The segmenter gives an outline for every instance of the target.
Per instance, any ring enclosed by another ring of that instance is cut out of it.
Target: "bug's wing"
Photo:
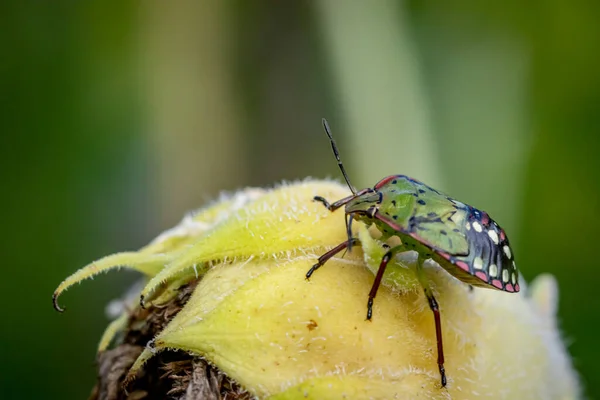
[[[511,247],[504,231],[484,212],[476,210],[468,215],[469,228],[466,232],[469,240],[470,250],[468,256],[458,256],[453,259],[443,256],[471,275],[478,278],[483,283],[503,291],[514,292],[519,292],[518,277],[518,272]],[[483,286],[475,282],[469,282],[474,285]]]
[[[463,205],[436,193],[429,195],[425,193],[419,196],[419,201],[416,202],[414,214],[410,221],[410,228],[411,236],[436,250],[445,252],[452,255],[469,255],[469,242],[466,234],[465,225],[468,209]]]

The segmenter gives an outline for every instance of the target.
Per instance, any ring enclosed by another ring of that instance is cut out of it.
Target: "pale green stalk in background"
[[[511,231],[516,230],[523,176],[522,172],[527,155],[526,84],[528,60],[522,43],[502,30],[490,26],[482,36],[480,27],[468,37],[457,36],[458,31],[471,29],[450,10],[427,14],[415,36],[406,21],[403,3],[392,1],[364,2],[357,1],[339,2],[324,0],[318,3],[317,11],[337,95],[346,123],[337,129],[348,133],[352,155],[348,168],[357,187],[371,185],[386,175],[397,173],[410,175],[489,211]],[[426,60],[421,61],[414,38],[419,40]]]
[[[321,0],[316,4],[325,46],[331,65],[331,74],[345,120],[344,125],[337,128],[347,132],[352,150],[352,165],[348,166],[356,186],[368,186],[385,176],[396,173],[412,175],[438,188],[441,181],[437,147],[430,126],[430,113],[427,100],[421,83],[418,60],[413,47],[413,42],[403,18],[402,6],[397,2],[389,0],[373,2]]]
[[[421,22],[420,45],[428,61],[427,73],[437,142],[440,146],[440,161],[444,167],[445,186],[451,195],[467,199],[471,205],[482,207],[492,214],[511,234],[511,240],[517,244],[519,230],[518,219],[522,206],[522,196],[525,177],[523,173],[530,150],[528,91],[527,87],[530,57],[523,39],[493,24],[484,28],[467,23],[449,7],[441,7],[426,15]]]

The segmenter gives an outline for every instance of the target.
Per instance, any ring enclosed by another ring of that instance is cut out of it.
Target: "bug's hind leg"
[[[369,295],[367,309],[367,315],[366,319],[371,321],[372,315],[372,311],[373,303],[382,280],[385,271],[388,263],[392,259],[394,255],[398,253],[406,250],[405,245],[400,245],[392,248],[387,251],[383,257],[381,261],[371,289]],[[389,248],[389,246],[385,245],[386,246]]]
[[[423,268],[424,259],[419,256],[417,263],[417,277],[420,283],[423,288],[429,304],[429,306],[434,315],[436,335],[438,357],[437,361],[441,378],[441,382],[442,388],[446,386],[447,382],[444,365],[444,357],[442,337],[442,331],[439,306],[434,296],[427,277]]]

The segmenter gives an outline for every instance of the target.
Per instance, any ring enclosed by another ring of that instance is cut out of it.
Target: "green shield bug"
[[[512,250],[504,230],[485,212],[460,202],[418,181],[403,175],[392,175],[381,180],[372,188],[366,188],[358,191],[352,186],[340,158],[338,150],[326,120],[322,119],[322,123],[341,171],[352,195],[331,203],[318,195],[313,199],[320,202],[332,212],[344,205],[347,218],[348,240],[322,255],[306,274],[306,279],[336,254],[359,243],[358,239],[352,237],[351,226],[353,218],[369,225],[374,224],[381,233],[383,242],[395,235],[403,244],[390,248],[383,256],[368,297],[367,310],[367,320],[371,320],[373,303],[388,263],[396,254],[407,251],[416,251],[418,255],[416,268],[417,276],[434,316],[436,332],[438,363],[442,387],[446,386],[442,333],[439,307],[423,269],[423,263],[430,258],[456,278],[470,285],[495,289],[507,292],[519,292],[518,275]]]

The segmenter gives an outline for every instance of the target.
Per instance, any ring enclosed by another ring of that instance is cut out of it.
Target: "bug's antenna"
[[[332,136],[330,128],[326,119],[323,117],[322,122],[325,131],[330,140],[331,146],[339,167],[343,175],[348,186],[354,195],[357,194],[356,190],[351,183],[340,158],[339,152],[336,145],[335,141]]]

